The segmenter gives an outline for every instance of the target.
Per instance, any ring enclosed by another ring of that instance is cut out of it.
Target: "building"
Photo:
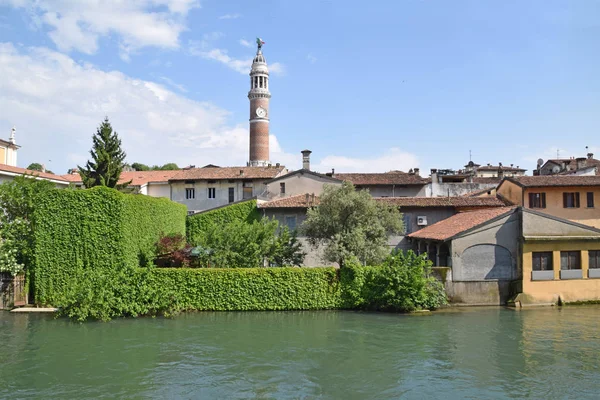
[[[431,181],[426,178],[422,178],[419,174],[418,168],[408,173],[400,171],[392,171],[384,173],[336,173],[332,170],[331,176],[341,181],[346,181],[351,183],[355,186],[357,190],[366,189],[374,197],[404,197],[425,196],[427,186]]]
[[[501,163],[497,165],[489,164],[482,166],[471,161],[464,167],[464,173],[465,173],[476,178],[500,178],[516,176],[524,176],[527,169],[522,169],[518,166],[515,167],[514,164],[510,164],[510,166],[506,166]]]
[[[518,306],[538,304],[556,304],[560,302],[591,301],[600,300],[600,229],[591,227],[522,207],[505,207],[460,213],[409,235],[415,251],[427,254],[443,277],[447,292],[453,303],[480,304],[505,304],[510,300]]]
[[[540,211],[547,214],[575,222],[600,228],[600,209],[598,203],[600,199],[600,176],[550,175],[529,176],[505,178],[497,189],[498,196],[512,204]]]
[[[545,163],[540,159],[536,170],[534,170],[534,175],[563,175],[567,174],[582,175],[600,175],[600,160],[594,159],[594,153],[587,153],[587,157],[582,157],[576,158],[572,157],[567,159],[551,159],[546,161]]]
[[[21,147],[16,144],[16,139],[15,137],[17,128],[13,127],[8,141],[0,139],[0,164],[16,167],[17,165],[17,150]]]
[[[170,200],[186,205],[190,213],[199,212],[249,198],[257,197],[266,191],[266,182],[287,172],[284,166],[267,166],[263,167],[219,167],[195,168],[180,170],[169,179],[170,193]]]
[[[466,195],[475,191],[490,190],[494,188],[501,182],[501,178],[495,177],[475,177],[472,173],[463,171],[445,170],[431,169],[430,176],[430,182],[425,192],[425,196],[430,197],[453,197]]]
[[[269,89],[269,73],[265,58],[262,53],[262,45],[265,43],[259,38],[257,38],[257,52],[253,60],[250,73],[250,90],[248,93],[248,98],[250,102],[249,130],[250,134],[249,159],[249,166],[253,167],[270,165],[269,157],[269,123],[270,119],[269,108],[269,101],[271,97]]]

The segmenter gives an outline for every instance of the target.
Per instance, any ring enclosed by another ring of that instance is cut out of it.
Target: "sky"
[[[270,69],[271,160],[293,169],[301,167],[301,149],[312,149],[312,168],[321,172],[381,172],[419,167],[425,177],[430,168],[460,169],[471,159],[480,164],[514,164],[532,171],[538,159],[585,156],[587,146],[600,157],[600,1],[444,0],[361,1],[347,0],[263,1],[205,0],[0,0],[0,138],[7,139],[13,126],[17,129],[19,167],[36,161],[59,174],[86,162],[97,125],[108,116],[131,163],[228,166],[245,165],[248,157],[249,70],[257,36],[267,42],[262,49]]]

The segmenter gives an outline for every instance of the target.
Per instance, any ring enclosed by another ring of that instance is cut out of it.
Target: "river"
[[[310,312],[210,312],[182,314],[172,319],[158,318],[119,319],[106,323],[96,322],[80,324],[46,315],[0,312],[0,398],[105,398],[300,399],[414,399],[437,398],[451,399],[556,398],[597,398],[600,391],[600,306],[512,310],[500,308],[462,308],[420,315],[406,315],[334,311]]]

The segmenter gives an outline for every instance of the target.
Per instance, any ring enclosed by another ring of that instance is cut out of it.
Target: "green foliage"
[[[301,265],[304,255],[294,233],[290,233],[286,226],[278,235],[279,226],[278,221],[264,219],[250,223],[239,220],[233,220],[223,224],[208,224],[202,236],[198,236],[196,245],[209,251],[201,254],[199,265],[221,268],[253,268],[267,266]]]
[[[194,215],[188,217],[186,221],[186,231],[189,243],[195,246],[199,245],[202,241],[207,232],[224,225],[232,221],[242,221],[247,223],[251,223],[260,219],[260,214],[257,208],[256,200],[252,199]]]
[[[31,163],[26,169],[33,171],[44,172],[51,174],[53,174],[53,172],[49,170],[45,169],[45,168],[42,164],[36,163]]]
[[[34,209],[40,198],[49,191],[54,189],[54,184],[44,180],[38,180],[30,176],[17,176],[13,180],[0,185],[0,209],[4,210],[0,215],[0,267],[0,271],[5,271],[15,275],[21,270],[33,264],[34,235],[32,223]]]
[[[123,300],[117,295],[120,288],[126,288],[125,283],[120,277],[131,275],[132,271],[140,265],[148,265],[153,261],[155,254],[155,244],[162,232],[171,233],[184,233],[186,207],[165,199],[136,195],[126,195],[110,188],[98,187],[85,190],[52,190],[40,197],[34,213],[35,255],[34,278],[35,299],[37,303],[62,306],[81,296],[91,296],[95,299],[103,299],[118,309]]]
[[[364,264],[379,264],[389,252],[387,241],[389,233],[398,233],[404,230],[402,215],[397,208],[376,202],[366,190],[356,191],[354,186],[345,181],[341,186],[325,186],[319,206],[309,209],[307,213],[307,218],[300,228],[308,238],[311,245],[325,245],[324,255],[328,261],[337,262],[343,267],[346,259],[356,257]]]
[[[150,169],[151,168],[147,165],[140,163],[135,162],[131,164],[131,166],[132,168],[137,171],[149,171]]]
[[[163,170],[178,170],[180,169],[176,163],[168,163],[161,166],[155,165],[151,167],[142,163],[135,162],[131,164],[132,168],[137,171]]]
[[[130,182],[118,185],[118,183],[123,167],[126,154],[121,148],[121,142],[117,133],[113,131],[112,127],[107,116],[93,135],[93,146],[90,152],[92,160],[87,162],[85,168],[78,167],[83,183],[87,189],[97,186],[103,186],[111,188],[122,188],[127,187]]]
[[[342,297],[346,306],[350,308],[357,308],[388,311],[407,312],[423,309],[435,309],[447,302],[443,284],[431,276],[431,262],[424,256],[416,255],[413,251],[403,252],[396,251],[387,257],[381,266],[373,267],[361,267],[356,260],[346,263],[347,267],[342,273]]]

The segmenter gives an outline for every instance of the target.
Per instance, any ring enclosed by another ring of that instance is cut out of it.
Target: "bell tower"
[[[248,96],[250,103],[250,108],[249,129],[250,133],[249,152],[249,166],[266,166],[270,164],[269,157],[269,100],[271,96],[268,83],[269,78],[269,74],[265,58],[262,53],[262,46],[264,43],[261,38],[257,38],[257,52],[255,57],[254,57],[250,73],[250,89]]]

